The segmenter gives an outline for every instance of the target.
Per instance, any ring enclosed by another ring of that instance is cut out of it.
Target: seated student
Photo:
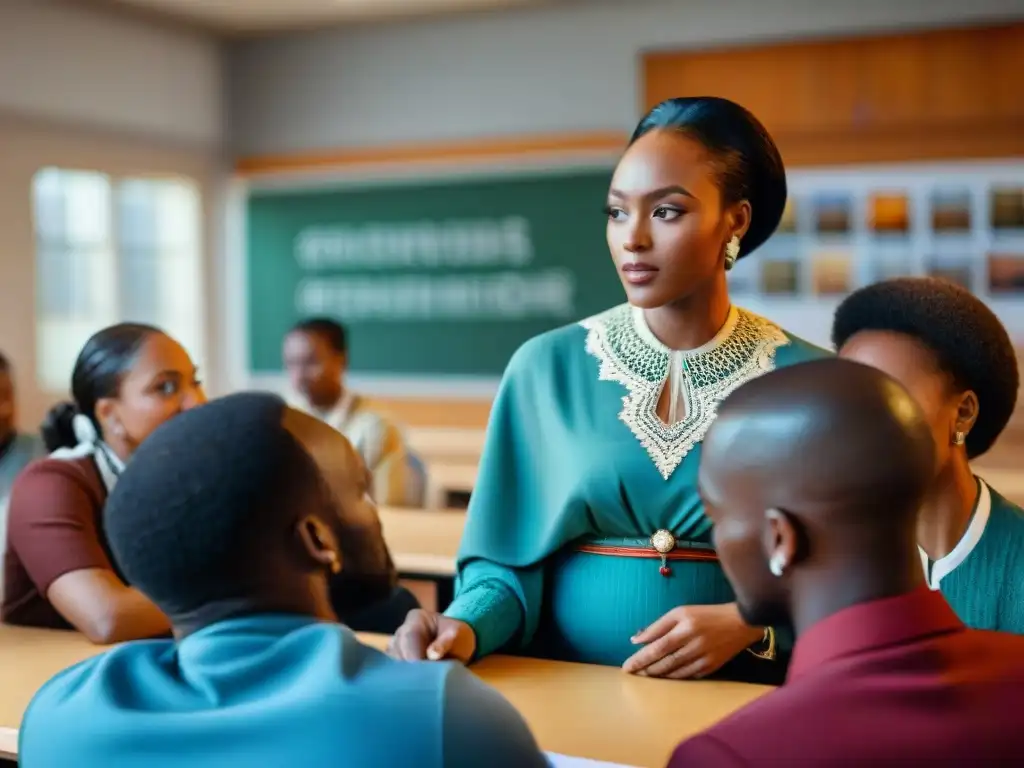
[[[1017,356],[1009,335],[994,313],[968,290],[948,281],[931,278],[904,278],[877,283],[855,292],[840,305],[833,324],[833,340],[840,356],[871,365],[893,376],[910,391],[927,416],[937,447],[937,466],[917,524],[921,558],[931,589],[940,591],[968,627],[1024,634],[1024,512],[974,475],[969,462],[985,453],[1004,430],[1015,408],[1019,383]]]
[[[458,664],[401,663],[365,646],[332,615],[327,576],[351,559],[371,558],[378,524],[360,459],[339,433],[267,394],[235,394],[162,426],[139,450],[106,506],[105,522],[113,554],[129,578],[172,618],[174,639],[128,643],[59,674],[39,691],[27,710],[20,732],[20,758],[26,768],[140,768],[223,768],[227,766],[315,766],[451,768],[538,768],[547,764],[523,721],[506,701]]]
[[[0,352],[0,555],[4,550],[6,534],[6,513],[9,495],[15,478],[31,461],[46,454],[42,440],[34,435],[19,433],[16,428],[16,405],[15,392],[11,367],[7,358]],[[0,598],[2,598],[3,590],[2,580],[0,580]]]
[[[345,387],[344,378],[347,366],[348,346],[344,327],[329,318],[312,318],[299,323],[287,335],[284,342],[283,356],[293,391],[289,404],[321,419],[345,435],[362,457],[373,476],[372,492],[377,503],[386,506],[422,506],[424,502],[425,481],[422,463],[412,456],[398,427],[380,413],[371,410],[367,401]]]
[[[699,489],[713,523],[716,548],[746,621],[758,625],[792,624],[798,636],[786,684],[678,747],[669,768],[872,766],[880,768],[1020,765],[1024,752],[1024,637],[965,628],[940,594],[927,588],[916,545],[916,516],[934,475],[935,447],[925,415],[902,386],[876,369],[834,358],[781,369],[746,384],[726,400],[704,443]]]
[[[6,623],[49,628],[76,628],[94,642],[102,644],[166,633],[170,629],[166,617],[143,594],[128,586],[109,556],[101,519],[104,502],[131,455],[159,424],[206,401],[195,367],[185,350],[174,340],[153,326],[124,323],[101,330],[86,342],[74,365],[71,387],[74,402],[55,406],[42,429],[53,455],[29,467],[15,482],[9,504],[8,537],[4,569],[4,596],[0,617]]]

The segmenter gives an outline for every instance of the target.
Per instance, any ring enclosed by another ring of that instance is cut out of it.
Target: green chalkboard
[[[603,208],[611,170],[578,170],[415,183],[385,183],[333,189],[251,190],[247,203],[247,245],[249,360],[255,374],[281,370],[281,340],[291,325],[305,316],[329,315],[344,323],[351,333],[351,370],[362,374],[424,376],[499,376],[515,349],[531,336],[593,314],[623,300],[623,293],[607,252]]]

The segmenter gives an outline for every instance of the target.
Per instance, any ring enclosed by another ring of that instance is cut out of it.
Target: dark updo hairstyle
[[[84,414],[92,421],[98,434],[103,434],[95,412],[97,400],[117,396],[124,375],[132,366],[140,348],[150,336],[164,333],[159,329],[149,325],[130,323],[121,323],[101,330],[89,338],[78,356],[73,369],[71,381],[72,402],[62,402],[50,409],[43,422],[40,430],[47,448],[51,452],[63,447],[74,447],[78,441],[72,424],[76,414]]]
[[[973,459],[988,451],[1007,425],[1015,409],[1019,385],[1018,363],[1015,348],[1005,327],[987,305],[965,288],[948,280],[929,277],[907,277],[887,280],[864,287],[849,295],[838,308],[833,321],[832,339],[837,351],[862,330],[888,332],[910,336],[932,352],[940,369],[949,375],[960,390],[972,390],[978,398],[978,415],[974,426],[966,437],[965,446],[968,458]]]
[[[787,197],[787,187],[784,164],[775,143],[765,128],[755,116],[743,107],[724,98],[704,96],[700,97],[679,97],[666,100],[653,107],[639,123],[630,140],[631,145],[649,132],[660,129],[678,132],[699,142],[711,153],[718,168],[718,181],[724,203],[728,206],[747,199],[751,208],[751,220],[749,228],[741,243],[739,258],[746,256],[760,246],[774,233],[782,217]]]

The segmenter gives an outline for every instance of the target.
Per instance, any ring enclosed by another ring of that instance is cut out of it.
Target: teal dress
[[[545,768],[548,764],[521,717],[503,697],[460,665],[398,662],[364,645],[345,627],[301,616],[266,614],[216,623],[175,643],[172,639],[129,642],[58,674],[37,693],[26,712],[19,734],[19,764],[25,768],[249,768],[304,768],[308,766],[474,768],[483,753],[494,768]]]
[[[470,624],[476,633],[478,657],[498,650],[595,664],[620,665],[637,650],[629,638],[676,606],[732,603],[734,594],[710,548],[711,527],[695,487],[702,440],[714,418],[718,403],[741,384],[770,370],[830,354],[784,332],[768,320],[736,307],[714,340],[691,352],[670,352],[648,330],[641,311],[624,304],[589,319],[536,337],[519,349],[510,362],[495,401],[458,560],[456,596],[445,614]],[[702,547],[712,558],[660,561],[650,542],[659,530],[675,538],[674,556]],[[655,412],[664,386],[677,388],[682,418],[667,425]],[[726,677],[757,678],[746,669],[726,669]],[[768,664],[749,654],[736,662]]]
[[[931,563],[922,550],[922,557],[930,585],[935,590],[939,590],[964,623],[973,629],[992,630],[1024,635],[1024,510],[1006,499],[979,480],[978,498],[971,520],[963,537],[949,554]]]

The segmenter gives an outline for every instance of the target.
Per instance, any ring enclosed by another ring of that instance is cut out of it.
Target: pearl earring
[[[786,566],[785,557],[781,554],[778,553],[773,555],[769,563],[769,568],[772,574],[777,577],[781,577],[783,574]]]
[[[740,246],[740,241],[739,237],[734,235],[727,244],[725,248],[725,269],[730,270],[733,268],[739,256]]]

